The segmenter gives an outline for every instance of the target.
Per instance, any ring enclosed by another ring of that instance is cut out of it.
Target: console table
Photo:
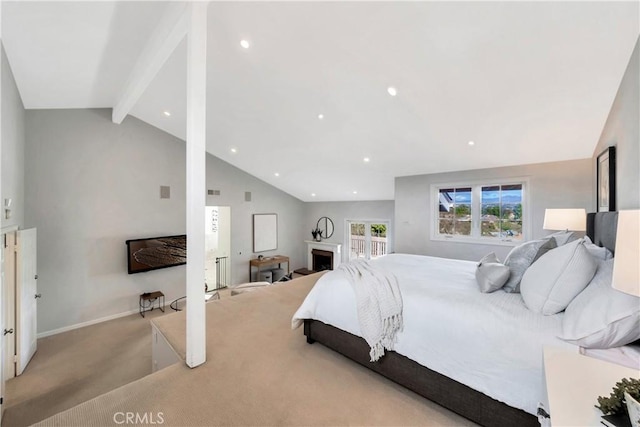
[[[252,278],[253,268],[257,268],[257,280],[259,280],[260,271],[266,266],[278,265],[278,268],[281,268],[281,263],[287,263],[287,268],[285,274],[288,274],[290,269],[290,264],[289,257],[280,255],[276,255],[271,257],[265,257],[261,259],[251,259],[249,267],[249,281],[252,282]]]

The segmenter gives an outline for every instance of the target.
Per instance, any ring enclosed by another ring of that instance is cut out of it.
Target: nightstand
[[[640,370],[626,367],[583,355],[578,352],[578,346],[573,352],[566,348],[544,347],[544,361],[545,375],[552,426],[603,426],[600,422],[601,412],[595,407],[598,396],[609,396],[616,382],[625,377],[640,378]]]
[[[157,300],[158,308],[164,313],[165,299],[164,294],[160,291],[153,291],[155,292],[141,294],[139,298],[139,310],[140,314],[143,318],[145,317],[144,313],[148,311],[152,311]]]

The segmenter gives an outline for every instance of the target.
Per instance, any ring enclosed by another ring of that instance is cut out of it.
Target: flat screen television
[[[178,235],[174,236],[168,236],[140,239],[127,240],[128,273],[131,274],[186,264],[187,259],[186,256],[186,235]]]

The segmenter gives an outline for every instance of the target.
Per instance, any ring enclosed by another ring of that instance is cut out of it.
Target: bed
[[[502,426],[538,426],[537,404],[545,400],[542,346],[577,347],[558,339],[563,313],[544,316],[529,311],[518,294],[498,291],[490,294],[478,293],[474,274],[477,263],[400,254],[384,257],[376,262],[392,269],[398,276],[403,302],[404,328],[398,335],[394,349],[374,363],[370,362],[368,345],[359,332],[353,292],[348,285],[339,286],[324,278],[318,282],[294,317],[304,321],[304,332],[308,343],[318,342],[373,370],[423,396],[481,425]],[[588,214],[587,234],[595,244],[614,251],[617,213]]]

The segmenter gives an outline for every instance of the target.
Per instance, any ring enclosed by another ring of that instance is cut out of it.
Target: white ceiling
[[[213,2],[209,5],[207,151],[304,201],[393,199],[394,177],[410,175],[591,157],[639,33],[639,3],[635,2]],[[3,2],[3,42],[26,108],[86,108],[114,106],[133,67],[166,8],[166,3],[152,2]],[[181,138],[185,138],[186,48],[184,41],[174,52],[132,110],[130,114]],[[398,95],[392,98],[386,91],[389,86],[397,87]],[[248,50],[239,45],[241,38],[252,42]]]

